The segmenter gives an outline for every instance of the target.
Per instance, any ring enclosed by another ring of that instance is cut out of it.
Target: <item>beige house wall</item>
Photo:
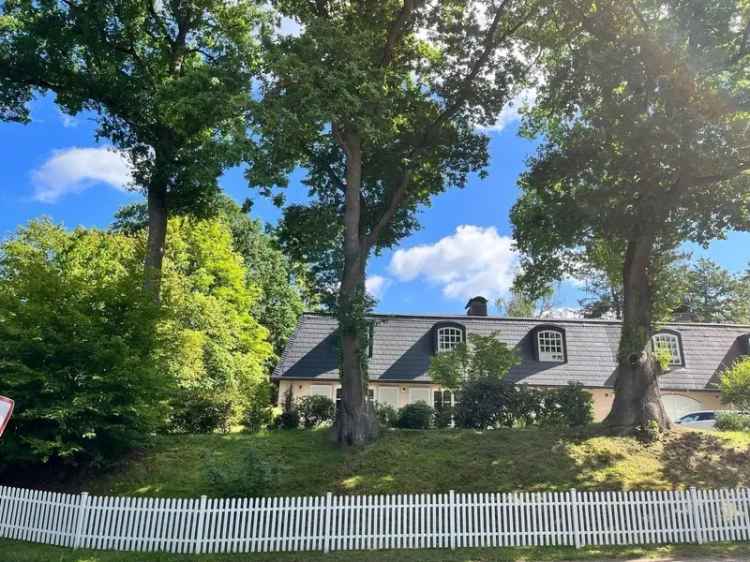
[[[386,401],[381,398],[397,398],[399,408],[418,400],[423,399],[429,396],[428,403],[432,404],[432,394],[434,390],[439,390],[440,386],[431,384],[385,383],[371,383],[370,387],[374,389],[376,401]],[[318,391],[325,390],[331,399],[335,399],[335,389],[341,385],[337,382],[331,381],[281,380],[279,387],[279,400],[280,402],[291,385],[294,398],[298,398],[311,395],[314,390]],[[680,391],[662,390],[662,396],[679,396],[693,399],[700,403],[699,409],[713,410],[727,408],[721,402],[719,393],[710,391]],[[586,388],[592,395],[594,403],[594,420],[598,422],[603,420],[610,411],[614,397],[613,389],[593,388]],[[424,391],[429,390],[429,395]]]

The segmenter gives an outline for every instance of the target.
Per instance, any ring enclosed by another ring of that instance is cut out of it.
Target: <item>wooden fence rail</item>
[[[292,497],[212,499],[179,499],[108,497],[56,493],[0,486],[0,537],[71,547],[129,551],[163,551],[175,553],[198,553],[353,550],[566,545],[620,545],[670,543],[694,543],[750,540],[750,489],[666,491],[506,493],[466,493],[351,496]]]

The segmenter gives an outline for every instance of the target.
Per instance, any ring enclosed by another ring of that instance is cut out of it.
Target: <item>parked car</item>
[[[703,429],[713,429],[716,423],[717,414],[722,413],[722,411],[705,410],[705,411],[691,412],[676,420],[676,423],[684,427]]]

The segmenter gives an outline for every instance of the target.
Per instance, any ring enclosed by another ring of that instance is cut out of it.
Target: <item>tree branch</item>
[[[412,14],[420,4],[423,4],[425,0],[404,0],[403,5],[394,21],[391,23],[383,52],[383,56],[381,62],[381,66],[386,67],[390,64],[393,58],[396,45],[403,36],[406,28],[405,24],[407,23]]]
[[[382,232],[394,217],[405,197],[411,180],[411,172],[407,169],[402,175],[385,211],[373,228],[363,241],[363,251],[368,252],[376,243]]]

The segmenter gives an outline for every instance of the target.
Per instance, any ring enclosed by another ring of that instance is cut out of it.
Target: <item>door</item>
[[[432,402],[431,389],[428,387],[410,387],[409,390],[409,403],[411,404],[420,401],[432,406]]]
[[[662,394],[662,401],[666,411],[670,418],[670,419],[674,421],[689,413],[696,412],[704,409],[703,404],[699,401],[685,396],[674,394]]]
[[[400,407],[399,400],[399,387],[381,386],[378,390],[378,403],[391,406],[395,409],[398,409]]]

